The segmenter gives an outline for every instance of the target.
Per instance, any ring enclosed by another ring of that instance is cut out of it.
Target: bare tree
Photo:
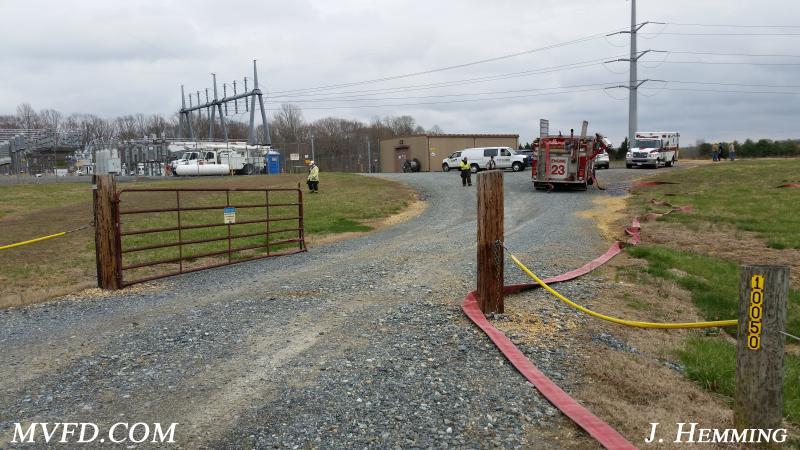
[[[19,128],[19,123],[17,117],[12,115],[0,115],[0,128],[10,129],[14,129]]]
[[[56,110],[52,109],[45,109],[41,110],[38,116],[42,126],[47,129],[51,131],[56,132],[60,131],[63,127],[63,117],[62,113]]]
[[[136,137],[144,137],[147,133],[148,123],[148,119],[146,115],[141,113],[138,113],[133,116],[136,126],[136,133],[139,135]]]
[[[17,114],[17,118],[19,122],[21,127],[29,129],[37,128],[39,124],[39,118],[37,114],[33,108],[29,103],[22,103],[16,107]]]
[[[120,139],[127,140],[136,139],[134,138],[141,137],[137,130],[137,125],[135,117],[132,115],[126,115],[115,118],[115,123],[118,133]]]
[[[167,128],[168,124],[166,120],[162,116],[158,114],[153,114],[148,118],[147,122],[147,126],[145,130],[145,135],[154,135],[158,138],[160,138]]]
[[[437,125],[435,125],[428,130],[428,134],[435,135],[439,135],[444,134],[444,131]]]
[[[395,136],[400,136],[414,134],[415,132],[416,122],[414,118],[407,115],[396,117],[388,117],[385,119],[387,124]]]
[[[284,142],[299,142],[307,139],[304,132],[306,129],[301,109],[294,105],[287,103],[283,103],[279,111],[274,116],[271,128],[276,140]]]

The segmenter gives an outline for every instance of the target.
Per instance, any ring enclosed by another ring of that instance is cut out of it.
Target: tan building
[[[416,159],[420,162],[421,171],[441,171],[442,160],[454,152],[473,147],[509,147],[513,149],[518,149],[519,134],[441,134],[439,135],[413,135],[384,140],[380,142],[381,172],[402,172],[402,167],[405,161]]]

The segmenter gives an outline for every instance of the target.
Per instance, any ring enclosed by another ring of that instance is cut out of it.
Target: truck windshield
[[[657,139],[635,139],[635,147],[642,149],[643,148],[655,148],[653,149],[661,148],[661,141]]]

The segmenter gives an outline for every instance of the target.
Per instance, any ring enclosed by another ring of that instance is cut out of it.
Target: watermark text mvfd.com
[[[101,433],[100,427],[94,423],[61,423],[36,422],[28,424],[26,429],[22,423],[15,423],[11,443],[89,443],[93,442],[128,443],[136,444],[145,442],[158,443],[174,443],[174,435],[178,423],[172,423],[165,427],[158,423],[149,424],[141,422],[131,424],[123,422],[115,423],[108,427],[107,432]]]

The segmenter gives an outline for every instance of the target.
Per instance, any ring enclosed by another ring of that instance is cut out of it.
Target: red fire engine
[[[540,123],[540,137],[535,144],[532,165],[532,177],[535,189],[552,189],[558,186],[576,187],[585,190],[594,182],[594,158],[607,149],[606,141],[601,134],[596,134],[592,137],[587,136],[588,121],[583,122],[580,136],[575,136],[574,131],[570,130],[570,136],[554,135],[549,135],[549,121],[542,119]]]

